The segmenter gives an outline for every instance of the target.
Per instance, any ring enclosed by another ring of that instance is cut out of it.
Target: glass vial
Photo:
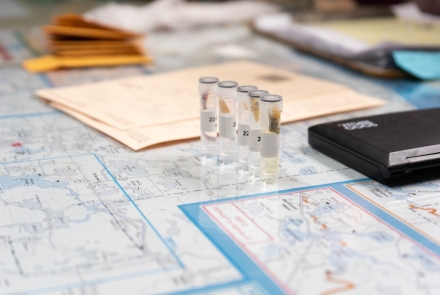
[[[249,118],[250,129],[248,142],[249,144],[249,159],[248,163],[249,167],[249,171],[252,176],[256,176],[260,174],[261,160],[260,150],[261,144],[261,137],[260,114],[260,97],[263,95],[268,94],[268,91],[264,90],[256,90],[248,92]]]
[[[237,122],[236,121],[236,103],[235,99],[238,85],[235,81],[223,81],[218,83],[218,90],[217,90],[219,106],[219,142],[220,152],[219,157],[221,162],[224,164],[232,163],[235,159],[236,133]]]
[[[215,155],[217,150],[217,125],[218,107],[217,88],[218,78],[214,77],[201,77],[199,81],[198,87],[200,95],[200,116],[201,138],[202,150],[205,157],[211,157]]]
[[[245,85],[237,88],[237,93],[236,98],[237,102],[238,122],[238,135],[237,133],[238,141],[238,161],[241,168],[245,169],[248,167],[249,151],[249,138],[250,126],[249,117],[248,92],[250,91],[257,90],[257,86]]]
[[[280,138],[281,116],[283,105],[283,100],[281,96],[272,94],[265,94],[260,99],[260,113],[261,135],[261,168],[262,180],[268,183],[272,183],[277,180],[279,168],[279,154]]]

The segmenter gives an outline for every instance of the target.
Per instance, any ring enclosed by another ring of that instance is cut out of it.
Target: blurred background
[[[4,28],[31,25],[41,25],[47,23],[52,16],[68,12],[82,13],[110,2],[129,4],[136,6],[140,6],[153,1],[116,1],[94,0],[0,0],[1,9],[0,12],[0,27]],[[322,14],[322,12],[333,13],[337,11],[357,10],[367,7],[386,7],[390,5],[408,2],[404,0],[268,0],[267,2],[278,4],[283,10],[298,14]],[[440,2],[437,0],[417,0],[415,1],[422,11],[440,15]],[[189,0],[188,2],[226,2],[224,1],[203,0],[197,1]]]
[[[276,48],[281,43],[312,56],[316,56],[367,75],[386,78],[416,77],[423,80],[439,79],[439,74],[422,70],[427,58],[419,52],[437,52],[440,47],[440,0],[296,0],[248,1],[195,1],[173,0],[135,1],[34,0],[0,0],[0,29],[14,29],[14,35],[24,42],[33,57],[52,53],[56,55],[61,53],[53,46],[48,46],[48,42],[59,37],[42,33],[42,25],[54,25],[54,18],[67,13],[79,15],[85,19],[117,28],[147,35],[142,46],[145,54],[153,58],[156,71],[172,69],[193,65],[221,62],[227,59],[251,59],[271,53],[270,63],[274,64],[280,55]],[[395,51],[417,51],[416,59],[421,63],[408,62],[407,55]],[[3,58],[2,64],[14,62],[14,57]],[[278,42],[265,43],[261,36]],[[17,63],[24,58],[17,58]]]
[[[353,87],[350,81],[356,77],[363,83],[372,83],[385,85],[411,101],[414,97],[424,101],[421,105],[430,107],[440,105],[437,101],[438,93],[424,89],[422,95],[416,90],[427,85],[439,90],[440,68],[440,0],[283,0],[261,1],[195,1],[173,0],[137,1],[33,0],[0,0],[0,64],[5,66],[20,65],[26,60],[48,55],[74,59],[85,54],[79,47],[66,53],[58,48],[54,41],[68,41],[89,40],[76,37],[71,40],[48,31],[47,26],[57,26],[55,18],[67,14],[76,14],[85,20],[140,34],[145,37],[140,39],[141,55],[151,58],[153,62],[142,66],[142,72],[160,72],[188,67],[246,59],[340,83]],[[125,66],[113,68],[100,68],[101,73],[91,80],[96,80],[122,76],[139,74],[139,67]],[[58,86],[90,82],[90,77],[81,80],[81,74],[71,72],[71,76]],[[372,92],[365,86],[354,86],[359,91]],[[87,56],[92,59],[101,53],[88,51]],[[48,76],[57,75],[57,67]],[[121,53],[111,53],[117,57]]]

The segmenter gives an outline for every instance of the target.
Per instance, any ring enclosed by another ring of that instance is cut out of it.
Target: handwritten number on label
[[[249,136],[249,131],[243,131],[243,136]]]
[[[259,135],[258,139],[259,143],[261,141],[261,137]]]

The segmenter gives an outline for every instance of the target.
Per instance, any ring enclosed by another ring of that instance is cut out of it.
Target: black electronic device
[[[319,151],[360,172],[377,180],[408,174],[416,170],[440,166],[440,108],[410,111],[351,119],[311,126],[308,131],[310,145]]]

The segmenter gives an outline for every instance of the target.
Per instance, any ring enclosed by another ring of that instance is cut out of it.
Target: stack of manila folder
[[[162,143],[200,137],[200,95],[198,91],[198,78],[205,76],[214,76],[222,80],[235,80],[241,85],[254,85],[271,93],[282,95],[284,104],[281,121],[285,123],[326,115],[380,106],[386,102],[356,92],[346,86],[301,75],[252,62],[242,61],[187,69],[152,75],[137,76],[76,86],[37,90],[36,95],[47,101],[54,107],[119,141],[135,151]]]
[[[23,65],[29,72],[40,72],[53,70],[59,68],[89,67],[92,66],[106,66],[126,64],[137,64],[150,63],[152,60],[146,54],[142,46],[144,35],[115,28],[114,28],[84,19],[82,16],[74,14],[66,14],[55,18],[53,24],[43,28],[44,32],[47,37],[49,47],[53,55],[45,56],[25,61]]]

